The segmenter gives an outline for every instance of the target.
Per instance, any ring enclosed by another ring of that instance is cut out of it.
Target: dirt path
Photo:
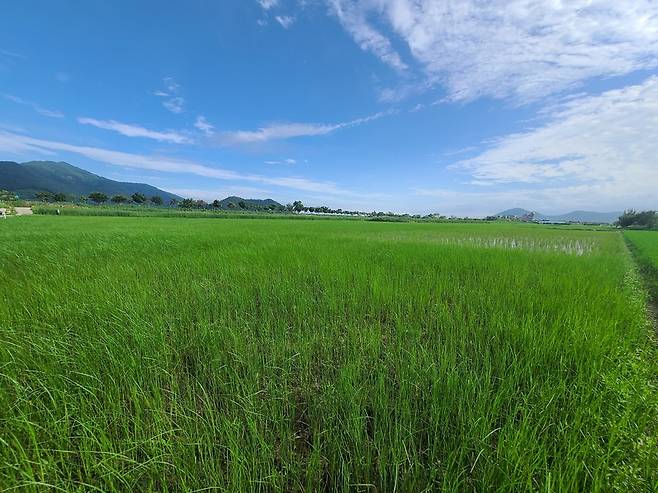
[[[33,211],[32,211],[31,207],[16,207],[14,208],[16,216],[27,215],[33,215]]]

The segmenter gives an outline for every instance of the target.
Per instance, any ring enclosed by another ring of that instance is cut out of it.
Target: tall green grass
[[[397,224],[356,221],[294,221],[35,216],[0,222],[0,490],[41,491],[334,491],[652,491],[658,484],[656,357],[644,311],[644,297],[618,232],[564,230],[522,225]],[[579,254],[578,242],[592,246]]]
[[[634,254],[643,272],[646,283],[652,295],[655,304],[658,305],[658,231],[642,231],[636,230],[634,231],[628,230],[623,233],[629,241]]]

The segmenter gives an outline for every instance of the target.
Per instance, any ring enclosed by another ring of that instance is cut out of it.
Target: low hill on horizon
[[[92,173],[65,162],[41,161],[32,161],[21,163],[10,161],[0,161],[0,189],[8,190],[18,194],[22,198],[34,198],[37,192],[63,193],[70,196],[85,196],[93,192],[102,192],[110,197],[114,195],[122,195],[129,196],[135,193],[141,193],[148,197],[158,195],[166,202],[172,199],[181,200],[179,196],[144,183],[136,183],[115,181]]]
[[[239,206],[239,202],[243,202],[250,208],[256,207],[260,208],[264,208],[270,206],[281,207],[280,203],[270,198],[266,199],[248,199],[236,196],[229,196],[219,201],[221,205],[220,204],[220,208],[225,209],[231,208],[229,206],[230,202],[235,206]]]
[[[521,208],[511,208],[494,215],[498,217],[516,217],[521,218],[533,214],[535,219],[544,220],[572,222],[601,223],[614,223],[623,212],[602,212],[577,210],[562,214],[554,215],[547,215]]]

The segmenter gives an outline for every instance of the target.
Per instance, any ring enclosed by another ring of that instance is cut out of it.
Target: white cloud
[[[253,130],[246,130],[222,132],[218,134],[218,142],[223,145],[234,145],[260,143],[276,140],[282,140],[291,138],[326,135],[337,130],[355,126],[375,120],[393,113],[389,111],[387,112],[381,112],[365,117],[360,118],[347,122],[332,124],[310,123],[275,123]]]
[[[445,87],[451,100],[469,100],[484,96],[515,99],[524,102],[577,86],[588,78],[615,76],[658,66],[658,2],[651,0],[490,0],[462,0],[458,2],[443,0],[326,0],[345,28],[361,48],[371,52],[389,65],[399,69],[407,67],[389,39],[373,27],[372,18],[388,26],[421,68],[422,78],[434,84],[439,83]]]
[[[158,156],[143,155],[87,146],[82,146],[60,142],[39,139],[0,130],[0,151],[21,155],[38,153],[51,155],[55,152],[66,152],[81,155],[93,160],[113,165],[139,169],[144,169],[168,173],[180,173],[231,181],[244,181],[275,186],[308,192],[320,192],[332,195],[358,196],[360,194],[339,188],[334,182],[320,181],[299,177],[270,177],[261,175],[242,173],[230,170],[208,166],[191,161],[181,160]]]
[[[257,0],[260,5],[264,10],[268,10],[279,5],[279,0]]]
[[[297,164],[297,160],[290,158],[286,158],[288,159],[280,160],[276,160],[264,161],[265,164],[276,165],[282,164],[293,165]]]
[[[367,20],[367,9],[364,3],[341,0],[329,0],[329,4],[333,12],[339,20],[344,28],[349,32],[360,47],[365,51],[370,51],[392,68],[400,72],[406,71],[408,67],[402,60],[398,53],[394,49],[390,41],[370,24]]]
[[[207,136],[210,136],[214,134],[214,126],[208,122],[204,116],[198,115],[194,124],[195,127],[202,132]]]
[[[189,138],[179,133],[171,131],[163,132],[150,130],[138,125],[119,122],[112,120],[99,120],[91,118],[79,117],[78,122],[82,124],[94,126],[98,128],[115,131],[125,136],[132,137],[140,137],[147,138],[163,142],[167,142],[180,144],[192,142]]]
[[[164,89],[155,90],[154,95],[158,97],[163,98],[162,105],[169,111],[176,114],[182,113],[184,110],[185,99],[178,95],[180,91],[180,86],[172,77],[165,77],[163,80]]]
[[[295,21],[295,17],[289,16],[285,16],[276,15],[275,19],[284,29],[288,29]]]
[[[185,100],[181,97],[176,97],[163,101],[163,106],[168,110],[173,113],[178,114],[184,112],[184,106]]]
[[[640,84],[606,92],[600,95],[575,98],[546,111],[547,120],[543,125],[527,131],[506,136],[489,143],[489,148],[475,157],[457,162],[451,168],[466,172],[476,184],[488,184],[497,190],[486,191],[487,198],[501,193],[498,189],[503,187],[506,195],[516,195],[539,208],[544,204],[560,204],[566,208],[589,207],[595,208],[620,209],[627,207],[657,207],[656,190],[658,183],[658,141],[650,132],[658,126],[658,77],[652,77]]]
[[[47,109],[42,107],[36,103],[21,98],[13,95],[7,94],[3,94],[4,98],[15,103],[27,106],[32,108],[36,112],[44,116],[55,118],[64,118],[64,114],[58,111]]]

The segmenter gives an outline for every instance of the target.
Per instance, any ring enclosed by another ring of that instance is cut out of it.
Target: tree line
[[[156,205],[163,205],[164,201],[162,197],[157,195],[149,197],[143,194],[137,192],[129,196],[119,194],[110,196],[102,192],[93,192],[86,196],[81,196],[76,199],[80,202],[92,202],[99,205],[110,201],[116,204],[132,203],[139,204],[149,203]],[[61,192],[55,193],[42,191],[35,194],[35,199],[45,202],[66,202],[73,197]]]
[[[658,216],[657,212],[652,210],[644,211],[636,211],[632,209],[624,211],[624,212],[614,224],[623,228],[652,229],[656,229],[658,226]]]
[[[43,191],[35,194],[36,199],[45,202],[54,202],[59,203],[69,201],[83,203],[91,202],[97,205],[105,204],[109,202],[117,205],[126,204],[149,204],[157,206],[166,206],[184,209],[211,210],[224,209],[239,211],[272,212],[284,213],[362,216],[384,219],[388,218],[443,219],[447,217],[436,214],[431,214],[424,216],[378,211],[366,212],[355,210],[334,209],[326,206],[306,206],[299,200],[283,205],[277,203],[265,204],[259,204],[244,200],[230,201],[221,201],[216,199],[211,202],[207,202],[201,199],[187,198],[179,200],[172,197],[165,205],[165,200],[160,196],[156,195],[148,197],[143,194],[137,192],[129,196],[123,195],[117,195],[109,196],[102,192],[93,192],[85,196],[73,197],[64,193],[55,193]]]

